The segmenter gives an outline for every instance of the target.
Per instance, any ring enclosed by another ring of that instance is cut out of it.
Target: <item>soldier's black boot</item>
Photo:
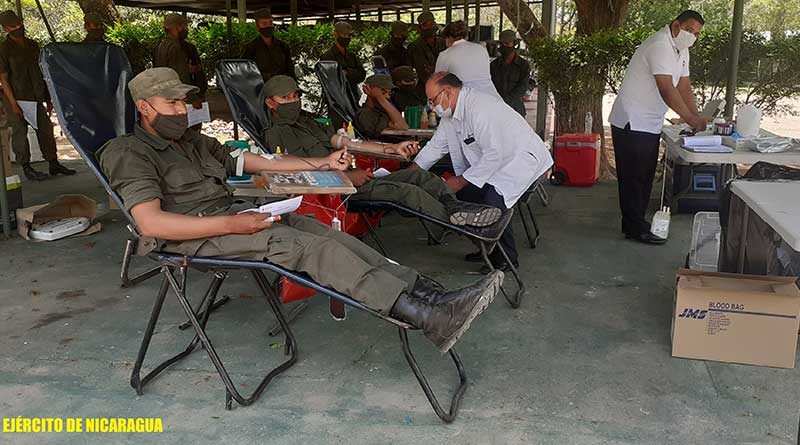
[[[68,168],[59,163],[56,159],[53,161],[49,161],[49,171],[50,175],[54,176],[58,174],[69,175],[75,175],[76,171]]]
[[[30,180],[40,181],[45,179],[49,176],[45,173],[34,170],[30,163],[28,163],[23,165],[23,172],[26,178]]]
[[[391,312],[393,316],[409,323],[422,330],[425,336],[443,353],[447,352],[467,330],[473,320],[485,310],[500,290],[503,279],[503,272],[495,271],[473,284],[456,290],[448,291],[432,286],[424,280],[418,280],[411,293],[402,293],[394,305]]]

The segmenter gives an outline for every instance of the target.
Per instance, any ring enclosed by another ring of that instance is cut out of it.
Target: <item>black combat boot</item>
[[[496,223],[500,218],[502,214],[501,209],[485,205],[470,203],[451,198],[441,199],[450,218],[449,219],[452,224],[462,226],[485,227]]]
[[[394,305],[391,312],[393,316],[409,323],[422,330],[425,336],[443,353],[447,352],[467,330],[473,320],[485,310],[500,290],[503,279],[503,272],[495,271],[473,284],[457,290],[447,291],[432,286],[424,280],[418,280],[411,293],[402,293]]]

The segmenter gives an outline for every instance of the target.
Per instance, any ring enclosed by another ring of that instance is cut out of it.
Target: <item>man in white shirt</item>
[[[432,138],[415,158],[415,165],[427,170],[446,154],[450,154],[456,176],[447,179],[446,184],[461,200],[488,205],[506,211],[514,206],[523,193],[527,191],[535,181],[551,167],[553,162],[547,147],[523,118],[500,98],[465,86],[455,74],[440,72],[434,74],[426,84],[426,93],[429,104],[440,117],[440,124]],[[510,224],[503,233],[500,242],[515,267],[518,263],[512,229]],[[496,249],[490,256],[492,263],[501,270],[508,270],[509,266]],[[467,261],[480,261],[480,254],[469,254]]]
[[[622,216],[622,230],[626,238],[649,244],[663,244],[666,240],[652,234],[645,216],[649,201],[657,162],[661,133],[666,112],[670,108],[692,127],[699,130],[706,129],[706,121],[698,113],[689,78],[689,49],[694,43],[704,24],[704,20],[700,14],[690,9],[680,14],[673,22],[649,37],[637,48],[627,68],[623,82],[609,116],[615,153],[620,205]]]
[[[435,72],[450,72],[460,79],[466,87],[481,91],[495,96],[500,97],[491,79],[490,68],[490,59],[486,47],[466,40],[467,28],[463,20],[459,20],[447,25],[442,32],[442,36],[445,38],[448,48],[439,54],[436,63]]]

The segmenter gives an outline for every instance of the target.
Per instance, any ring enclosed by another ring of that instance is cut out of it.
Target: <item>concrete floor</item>
[[[301,356],[297,364],[275,380],[254,406],[223,410],[223,387],[207,356],[200,350],[158,378],[138,397],[127,383],[158,283],[155,279],[130,289],[120,289],[117,278],[126,228],[118,211],[101,215],[102,233],[50,243],[31,243],[18,238],[0,242],[0,417],[162,417],[164,434],[0,434],[0,443],[26,444],[151,443],[305,444],[310,443],[794,443],[800,395],[800,378],[796,371],[670,358],[670,330],[674,276],[689,247],[691,216],[675,215],[668,245],[653,248],[620,239],[615,183],[603,183],[590,189],[551,188],[552,205],[535,209],[544,234],[538,249],[521,248],[522,269],[529,292],[521,308],[513,311],[502,299],[495,301],[458,344],[470,381],[459,418],[447,426],[434,415],[404,360],[394,328],[353,310],[345,322],[332,322],[325,301],[317,298],[293,325]],[[263,370],[281,361],[281,338],[266,337],[272,319],[249,277],[237,272],[222,291],[234,299],[212,317],[209,332],[233,376],[246,390],[254,387]],[[465,240],[451,239],[447,246],[426,247],[420,225],[393,215],[381,229],[393,258],[454,286],[474,280],[474,266],[459,260],[471,247]],[[27,205],[41,203],[63,193],[84,193],[105,204],[102,190],[80,162],[70,161],[80,174],[23,186]],[[151,348],[151,361],[177,351],[191,336],[175,327],[183,319],[176,300],[169,298]],[[415,334],[411,340],[431,383],[443,397],[456,382],[454,368]],[[196,293],[207,280],[196,272]],[[141,270],[148,262],[139,258],[134,268]]]

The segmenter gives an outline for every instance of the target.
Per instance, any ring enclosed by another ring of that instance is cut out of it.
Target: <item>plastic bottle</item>
[[[352,121],[348,122],[346,133],[347,131],[347,135],[351,140],[354,139],[355,139],[354,127],[353,126]]]
[[[437,127],[438,123],[436,113],[432,111],[429,114],[429,127]]]
[[[585,124],[584,133],[587,134],[592,134],[592,130],[593,120],[591,112],[587,112],[585,118]]]
[[[660,210],[656,212],[652,220],[651,227],[651,233],[663,239],[667,239],[669,232],[670,221],[671,215],[669,207],[664,206]]]

